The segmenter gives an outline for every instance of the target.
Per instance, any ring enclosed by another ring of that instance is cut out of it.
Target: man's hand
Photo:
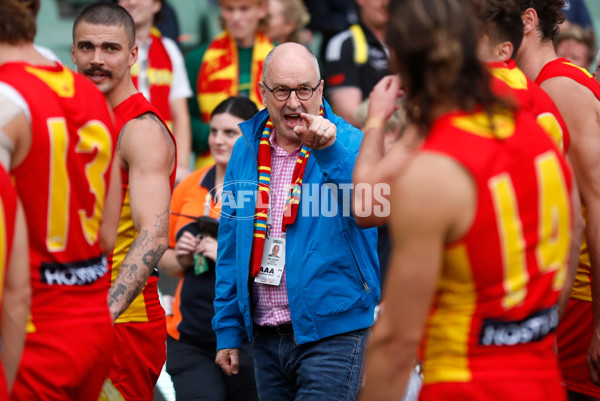
[[[335,142],[337,130],[336,126],[328,120],[320,116],[316,116],[311,114],[301,113],[300,116],[304,120],[305,125],[295,127],[294,131],[304,146],[316,150],[325,148],[331,145]]]
[[[586,358],[586,362],[590,379],[593,383],[600,386],[600,374],[599,376],[600,368],[600,337],[598,333],[594,330],[591,341]]]
[[[220,366],[225,374],[229,376],[239,373],[239,349],[233,348],[228,348],[217,351],[215,363]]]
[[[380,118],[385,128],[385,124],[399,107],[397,103],[397,98],[404,96],[405,93],[401,86],[400,78],[396,75],[390,75],[381,79],[375,86],[371,92],[369,98],[369,104],[367,118]]]

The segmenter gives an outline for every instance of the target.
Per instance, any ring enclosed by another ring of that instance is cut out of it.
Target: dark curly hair
[[[523,13],[530,8],[535,10],[538,16],[538,29],[542,36],[542,41],[554,40],[559,31],[559,26],[565,19],[565,15],[563,8],[565,4],[565,0],[515,0],[516,3],[521,13]]]
[[[489,86],[489,77],[479,61],[476,52],[479,35],[476,34],[478,27],[470,4],[462,0],[391,0],[388,7],[389,20],[386,30],[386,43],[389,43],[393,55],[392,65],[396,65],[408,94],[409,105],[407,112],[409,119],[427,130],[434,121],[434,107],[442,102],[451,103],[466,111],[472,111],[477,107],[483,107],[489,114],[494,106],[502,103],[493,94]]]
[[[483,31],[489,36],[491,43],[496,44],[508,41],[512,44],[513,48],[512,58],[515,57],[523,39],[523,24],[519,10],[513,0],[481,0],[480,17],[483,27]]]

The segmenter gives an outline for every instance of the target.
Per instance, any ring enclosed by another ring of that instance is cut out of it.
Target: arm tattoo
[[[162,120],[152,112],[149,112],[142,115],[136,118],[141,119],[150,119],[156,122],[159,126],[163,135],[166,139],[170,146],[172,150],[175,150],[175,145],[170,133]]]
[[[150,250],[146,253],[143,256],[143,258],[144,264],[149,266],[151,265],[156,266],[158,263],[162,254],[167,249],[161,245],[159,245],[156,251],[152,250]]]
[[[117,146],[117,152],[120,151],[122,143],[123,138],[125,134],[125,131],[126,125],[124,125],[120,132],[119,131]]]
[[[163,237],[168,238],[169,222],[170,210],[168,209],[156,216],[155,228],[155,232],[156,232],[158,237]]]
[[[151,112],[147,112],[135,118],[138,119],[148,119],[152,120],[157,123],[161,130],[161,132],[166,139],[171,148],[171,149],[175,150],[175,145],[173,140],[170,134],[163,121],[157,116]],[[127,124],[125,124],[121,130],[118,136],[117,150],[118,152],[121,148],[122,141],[126,131]]]
[[[132,244],[120,268],[118,275],[109,292],[109,307],[114,318],[118,317],[142,291],[150,275],[167,248],[162,242],[166,241],[168,230],[168,210],[156,215],[154,226],[154,230],[142,229]]]
[[[113,302],[117,302],[119,297],[125,294],[126,286],[122,284],[117,284],[119,285],[112,286],[111,289],[109,297],[109,304],[112,304]]]

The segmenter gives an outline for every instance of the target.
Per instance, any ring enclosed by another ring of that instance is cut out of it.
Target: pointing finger
[[[300,115],[302,119],[306,122],[307,126],[310,126],[311,124],[318,116],[310,114],[305,113],[301,113]]]
[[[307,131],[307,128],[303,126],[297,126],[293,128],[294,132],[300,140],[306,133]]]

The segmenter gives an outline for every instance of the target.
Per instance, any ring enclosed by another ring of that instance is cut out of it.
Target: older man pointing
[[[373,312],[380,295],[375,230],[358,228],[349,207],[352,171],[362,138],[362,133],[334,114],[322,97],[323,87],[316,58],[306,47],[293,43],[287,43],[277,47],[267,56],[259,89],[266,108],[241,126],[244,138],[237,142],[226,172],[219,236],[214,327],[217,337],[217,362],[227,374],[238,373],[238,351],[244,334],[254,341],[255,365],[258,392],[261,399],[294,400],[354,400],[358,390],[363,352],[368,329],[373,322]],[[275,245],[279,246],[279,258],[269,258],[269,252]]]

